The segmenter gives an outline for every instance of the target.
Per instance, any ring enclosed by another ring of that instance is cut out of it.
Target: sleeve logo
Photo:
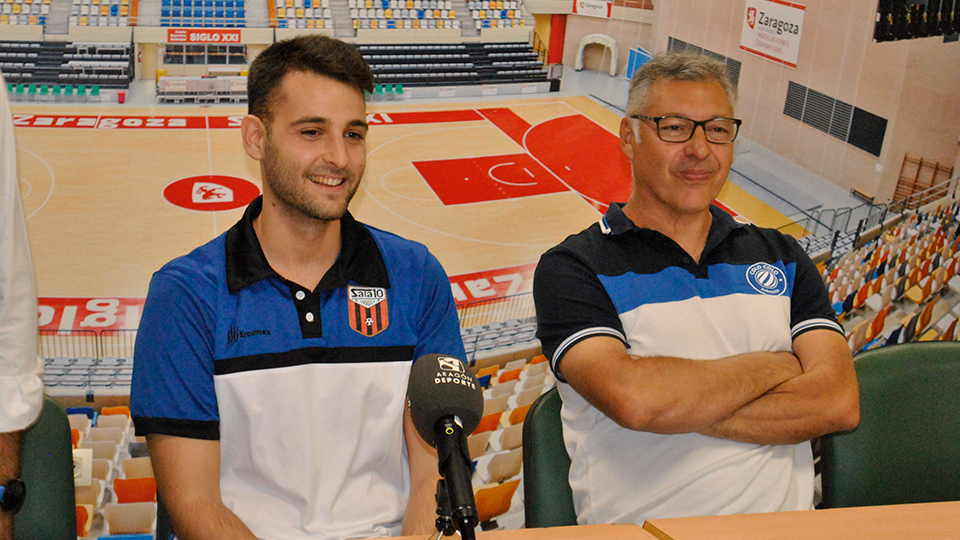
[[[367,337],[375,336],[387,328],[389,323],[386,289],[377,287],[362,287],[348,286],[348,311],[350,326],[353,330]]]
[[[782,295],[786,292],[787,286],[786,276],[783,270],[776,266],[766,263],[755,263],[747,269],[746,276],[748,283],[757,291],[765,295],[778,296]]]

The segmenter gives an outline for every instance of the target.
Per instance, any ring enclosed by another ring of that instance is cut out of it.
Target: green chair
[[[28,94],[31,96],[35,96],[37,93],[37,85],[33,84],[30,84],[28,88]]]
[[[577,525],[572,493],[568,479],[570,460],[564,445],[560,415],[562,400],[556,387],[541,395],[530,407],[524,422],[522,435],[525,526],[529,528]]]
[[[53,96],[57,97],[61,95],[62,93],[62,87],[59,85],[54,85],[52,91]]]
[[[43,409],[38,421],[25,431],[21,455],[21,477],[27,485],[27,497],[24,505],[14,520],[15,540],[41,539],[46,540],[76,540],[77,531],[71,432],[67,416],[63,408],[49,396],[45,396]]]
[[[90,92],[90,96],[99,96],[100,94],[100,86],[96,85],[94,85],[93,87],[92,85]]]
[[[395,87],[395,93],[398,94],[402,94],[404,93],[403,86],[402,84],[396,84]]]
[[[24,85],[21,83],[16,85],[15,89],[15,93],[18,95],[23,95],[24,91]]]
[[[83,96],[87,93],[86,92],[87,87],[84,85],[79,85],[77,88],[76,92],[76,96],[78,97]]]
[[[960,500],[960,341],[943,341],[900,344],[865,351],[854,358],[860,388],[861,422],[854,430],[827,435],[822,439],[821,464],[824,508],[915,503]]]
[[[43,84],[40,88],[40,92],[38,93],[42,96],[45,96],[49,94],[49,90],[50,90],[49,86]]]

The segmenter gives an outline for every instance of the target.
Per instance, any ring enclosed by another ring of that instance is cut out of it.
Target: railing
[[[471,302],[458,309],[461,328],[468,328],[485,325],[495,322],[501,322],[516,319],[522,320],[535,317],[535,311],[532,293],[524,293],[500,298]]]
[[[106,357],[133,358],[137,329],[122,329],[118,330],[38,330],[38,354],[43,358],[79,358],[86,357],[98,359]]]
[[[535,30],[533,33],[533,42],[532,44],[534,49],[538,54],[538,61],[543,64],[546,64],[548,56],[548,47],[546,43],[542,41],[542,40]]]

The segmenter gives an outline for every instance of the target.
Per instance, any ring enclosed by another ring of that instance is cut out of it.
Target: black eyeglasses
[[[652,121],[656,124],[658,137],[664,142],[681,143],[688,141],[693,137],[696,127],[702,127],[707,141],[716,144],[730,144],[736,139],[742,120],[732,118],[717,118],[701,121],[696,121],[685,117],[673,116],[650,117],[641,115],[633,115],[629,118],[640,120],[647,120]]]

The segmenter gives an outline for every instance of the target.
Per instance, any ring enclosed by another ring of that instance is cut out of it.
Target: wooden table
[[[774,513],[647,520],[643,528],[661,540],[800,540],[817,539],[872,540],[955,540],[960,538],[960,501],[950,502],[866,507]]]

